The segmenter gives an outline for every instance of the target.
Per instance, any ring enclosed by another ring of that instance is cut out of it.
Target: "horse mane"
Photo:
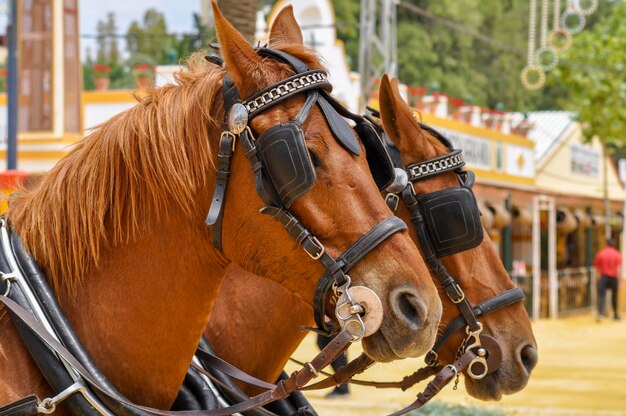
[[[103,249],[129,243],[145,232],[145,224],[164,215],[167,210],[178,207],[183,214],[192,217],[197,201],[193,198],[214,174],[214,160],[209,133],[223,126],[223,103],[220,97],[224,68],[204,62],[202,53],[198,52],[187,60],[190,71],[179,71],[175,76],[177,82],[150,91],[132,108],[113,117],[95,128],[46,174],[39,185],[28,189],[22,188],[10,201],[7,219],[42,269],[56,292],[63,288],[70,296],[75,294],[79,283],[92,267],[99,267]],[[286,45],[283,49],[313,66],[319,66],[314,54],[299,45]],[[283,76],[287,69],[286,65],[275,62]]]

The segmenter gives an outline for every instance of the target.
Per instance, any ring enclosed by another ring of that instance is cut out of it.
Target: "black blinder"
[[[447,256],[476,247],[483,241],[483,229],[480,220],[480,214],[475,197],[469,188],[462,186],[417,196],[417,198],[434,250],[439,257]]]
[[[375,129],[369,121],[359,121],[354,127],[366,150],[366,156],[373,177],[380,191],[385,189],[395,180],[395,173],[392,161]]]
[[[301,127],[297,123],[289,122],[271,128],[262,133],[257,140],[257,148],[272,185],[284,206],[288,208],[297,198],[309,190],[313,185],[316,179],[313,165],[308,152]]]

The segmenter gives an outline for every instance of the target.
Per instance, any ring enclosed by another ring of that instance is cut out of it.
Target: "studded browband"
[[[406,171],[408,176],[408,180],[412,182],[429,177],[434,176],[447,171],[454,171],[461,168],[466,164],[461,149],[454,149],[451,153],[431,159],[427,161],[415,163],[407,166]]]

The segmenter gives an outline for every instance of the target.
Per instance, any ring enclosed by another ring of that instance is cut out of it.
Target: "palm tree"
[[[258,0],[218,0],[218,4],[223,14],[244,36],[250,43],[254,42],[256,15],[258,3]]]

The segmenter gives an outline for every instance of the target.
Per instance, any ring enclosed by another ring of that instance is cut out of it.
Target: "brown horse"
[[[322,267],[308,256],[274,218],[258,213],[264,204],[256,194],[253,173],[241,147],[235,148],[223,223],[223,252],[213,247],[209,228],[204,223],[215,182],[216,148],[225,124],[221,86],[226,71],[231,76],[243,99],[294,74],[290,66],[267,57],[262,58],[224,18],[214,4],[215,24],[227,70],[210,64],[192,62],[192,71],[179,73],[176,84],[153,90],[131,109],[110,119],[84,139],[48,173],[37,188],[23,191],[11,201],[7,219],[46,274],[70,322],[98,367],[125,396],[140,404],[167,409],[174,400],[206,324],[225,271],[230,263],[276,281],[300,299],[311,299]],[[370,174],[365,157],[348,153],[334,138],[318,108],[313,109],[303,126],[308,150],[315,155],[317,179],[313,187],[289,208],[320,239],[329,254],[336,257],[384,218],[391,216]],[[398,232],[381,244],[350,272],[355,285],[371,287],[381,299],[385,316],[380,330],[363,341],[372,358],[383,361],[423,353],[433,342],[442,306],[419,252],[406,232]],[[29,357],[4,309],[0,313],[0,405],[32,393],[47,398],[51,393]],[[305,101],[301,93],[253,118],[250,125],[255,136],[296,116]],[[292,44],[281,48],[313,68],[321,67],[316,57],[301,46]]]
[[[310,325],[311,303],[271,281],[261,282],[258,277],[233,266],[227,269],[227,275],[221,289],[205,335],[218,355],[257,377],[270,381],[275,380],[286,362],[306,334],[300,330],[300,325]],[[503,350],[503,362],[498,370],[479,381],[466,376],[466,386],[469,393],[478,398],[486,400],[497,400],[504,394],[512,394],[525,386],[537,361],[536,345],[529,318],[521,303],[517,302],[481,319],[487,333],[496,338]],[[412,111],[400,96],[395,79],[392,84],[385,75],[381,84],[380,97],[381,116],[386,131],[399,150],[405,166],[446,154],[450,151],[434,136],[419,125]],[[486,232],[481,245],[470,250],[444,257],[443,262],[460,284],[467,297],[473,305],[493,297],[514,287],[499,258],[488,236]],[[458,186],[458,181],[452,172],[416,183],[415,190],[418,195]],[[461,331],[448,340],[439,356],[441,362],[452,362],[465,334]],[[458,315],[457,309],[440,287],[444,310],[440,329]],[[401,203],[398,215],[409,224],[411,215]],[[294,26],[296,22],[290,22],[287,15],[277,17],[282,26]],[[225,341],[235,336],[239,339],[235,345]],[[410,227],[413,240],[417,241],[414,229]],[[281,312],[286,308],[291,308],[288,315]],[[254,311],[254,317],[250,317],[250,311]]]

